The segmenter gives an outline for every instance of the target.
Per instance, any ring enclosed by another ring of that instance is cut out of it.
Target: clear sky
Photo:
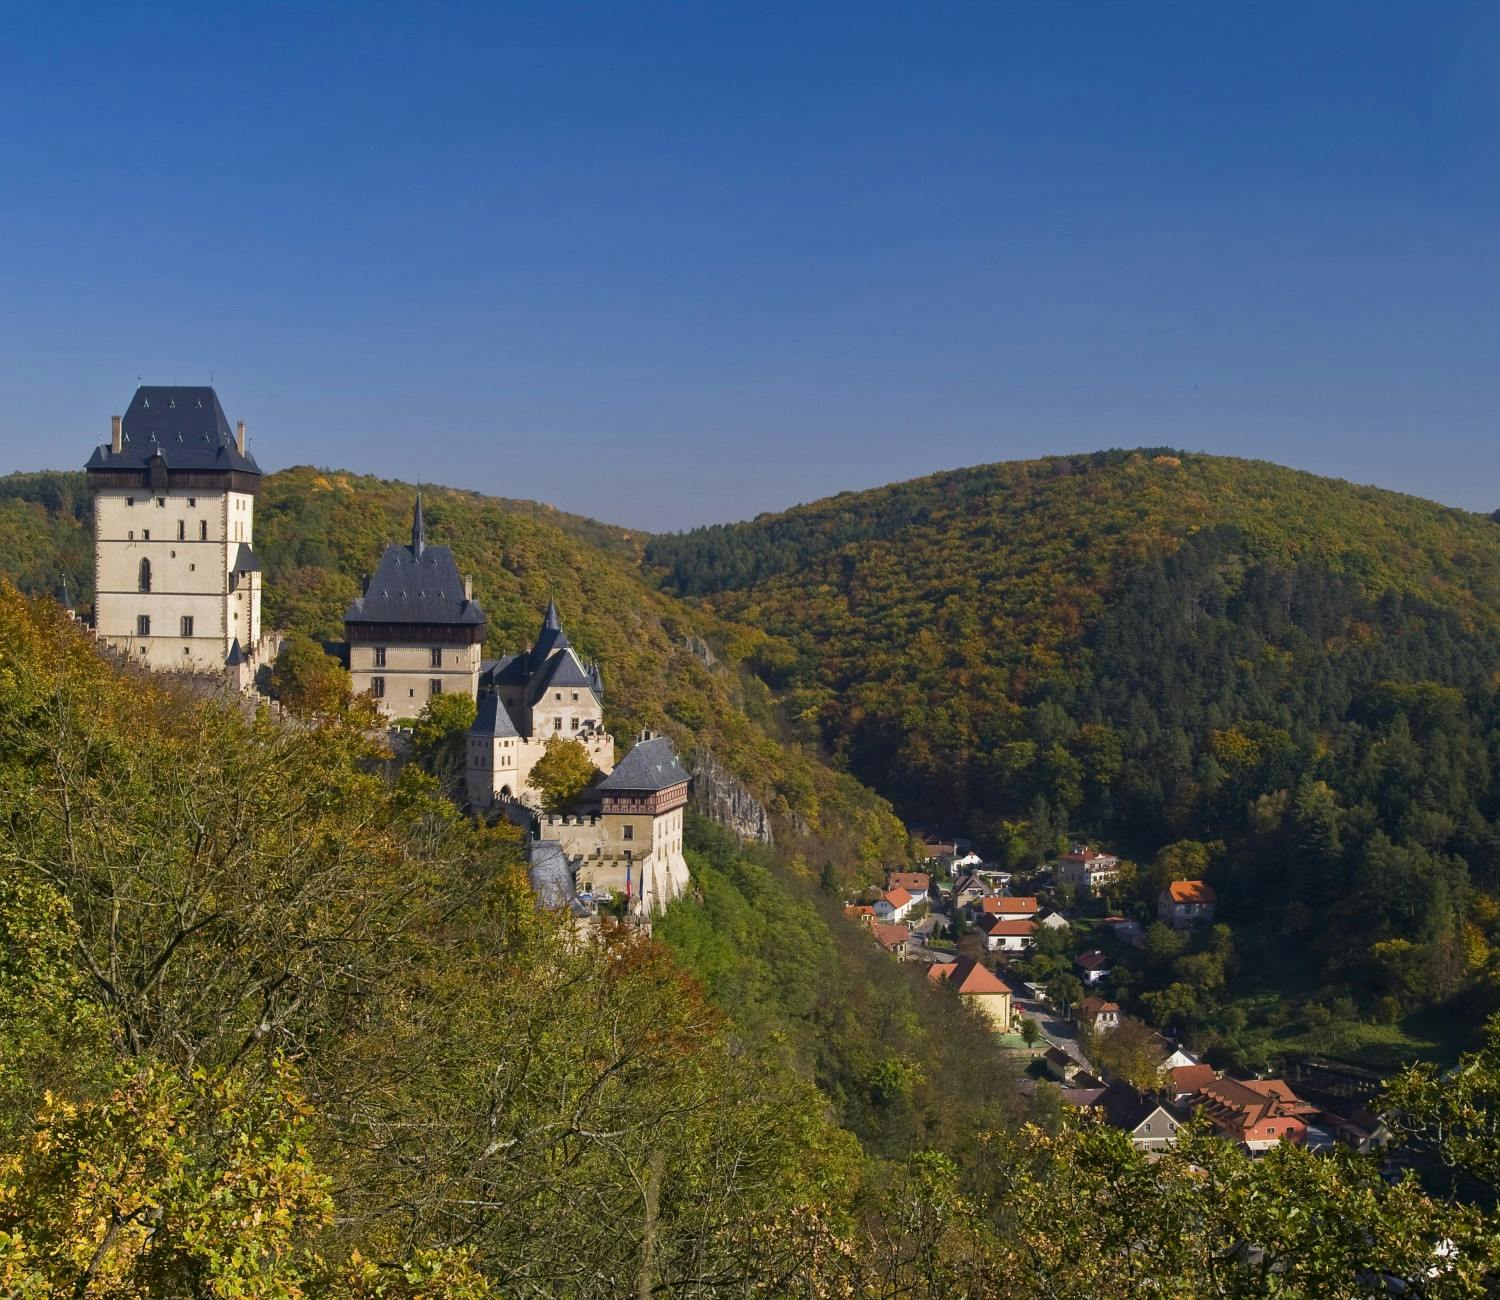
[[[142,379],[214,384],[265,468],[310,462],[536,499],[631,526],[664,529],[730,518],[957,465],[1055,452],[1155,443],[1261,457],[1486,511],[1500,505],[1500,8],[1489,0],[1191,3],[776,3],[190,4],[69,3],[5,4],[0,44],[0,469],[79,466]]]

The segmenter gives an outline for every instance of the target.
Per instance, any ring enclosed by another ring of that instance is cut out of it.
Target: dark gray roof
[[[260,572],[262,567],[250,544],[240,542],[230,572],[239,573]]]
[[[569,648],[570,642],[561,624],[560,617],[554,600],[549,600],[549,604],[545,613],[543,623],[529,656],[529,665],[532,672],[537,672],[555,650]]]
[[[642,741],[633,747],[611,774],[600,783],[597,789],[604,791],[656,791],[689,781],[689,775],[682,767],[669,740],[661,735]]]
[[[531,692],[533,701],[538,700],[549,689],[583,687],[593,691],[594,679],[583,666],[571,648],[565,648],[554,656],[536,677]]]
[[[519,734],[498,696],[492,693],[480,694],[477,704],[476,718],[470,729],[470,735],[484,737],[515,737]]]
[[[505,685],[524,686],[527,680],[526,655],[506,655],[496,660],[483,661],[481,665],[480,685],[482,689]]]
[[[143,469],[158,452],[171,470],[234,470],[257,474],[261,471],[251,455],[241,453],[213,387],[179,386],[143,386],[138,388],[122,420],[122,452],[114,453],[108,443],[95,449],[86,468]]]
[[[246,662],[246,657],[241,648],[239,641],[235,637],[225,660],[226,666],[237,666]]]
[[[351,602],[346,611],[345,622],[484,625],[485,617],[479,603],[465,597],[464,582],[448,547],[426,545],[418,556],[413,547],[392,544],[388,545],[364,595]]]
[[[571,906],[576,896],[576,880],[559,841],[540,840],[532,843],[528,851],[529,863],[529,879],[539,907],[549,910]]]
[[[1109,1085],[1095,1103],[1102,1111],[1106,1120],[1114,1127],[1132,1132],[1151,1114],[1160,1107],[1177,1118],[1176,1114],[1154,1095],[1143,1094],[1127,1083],[1117,1080]]]

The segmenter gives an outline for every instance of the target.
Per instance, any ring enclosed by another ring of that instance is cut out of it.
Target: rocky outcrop
[[[687,650],[697,658],[707,667],[712,668],[717,665],[717,659],[706,641],[698,635],[690,633],[684,637],[684,644]]]
[[[700,748],[694,756],[691,767],[692,782],[690,801],[693,810],[733,830],[743,838],[769,844],[774,843],[770,819],[763,805],[750,792],[741,781],[726,769],[707,748]]]

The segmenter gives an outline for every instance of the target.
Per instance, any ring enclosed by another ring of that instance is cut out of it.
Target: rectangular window
[[[188,497],[187,502],[188,508],[196,508],[196,497]]]
[[[554,718],[554,730],[561,732],[563,721],[561,717]]]
[[[575,731],[579,729],[580,721],[576,716],[571,719],[571,729]]]
[[[623,828],[623,839],[628,841],[633,840],[633,831],[634,829],[632,825],[627,824]]]
[[[143,530],[142,535],[143,540],[150,540],[150,530]]]
[[[579,700],[579,694],[575,690],[572,694],[572,700],[576,702]]]
[[[378,700],[385,697],[385,678],[377,676],[371,679],[371,695]]]
[[[442,649],[433,647],[430,651],[430,667],[435,668],[442,668]]]
[[[200,541],[204,541],[208,540],[208,523],[205,519],[200,522]]]
[[[442,683],[441,679],[429,679],[429,692],[430,696],[435,697],[441,695],[442,691]]]
[[[149,636],[151,633],[151,623],[150,616],[145,614],[137,615],[137,635],[142,636]]]
[[[180,620],[180,635],[185,638],[191,638],[194,634],[194,620],[193,616],[182,616]]]
[[[129,507],[133,507],[135,503],[135,497],[127,497],[125,500],[125,504]]]
[[[374,663],[374,667],[383,668],[387,666],[385,647],[373,647]]]
[[[186,540],[186,525],[185,521],[179,520],[177,530],[177,538],[180,542]]]
[[[166,504],[166,498],[162,497],[157,497],[157,504],[159,508],[164,508]]]

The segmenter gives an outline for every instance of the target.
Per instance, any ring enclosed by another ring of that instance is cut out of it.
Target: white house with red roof
[[[1088,896],[1115,882],[1119,878],[1120,858],[1102,853],[1082,844],[1074,846],[1054,863],[1054,879],[1058,887],[1071,887]]]
[[[1022,952],[1029,948],[1034,941],[1035,922],[1028,919],[1017,919],[999,916],[982,915],[975,920],[975,928],[983,934],[986,951]]]
[[[917,901],[907,890],[898,887],[887,891],[874,901],[872,905],[877,919],[884,922],[897,922],[905,919]]]
[[[1099,983],[1112,971],[1112,963],[1107,955],[1100,950],[1095,949],[1079,954],[1074,960],[1074,964],[1085,984],[1091,986]]]

